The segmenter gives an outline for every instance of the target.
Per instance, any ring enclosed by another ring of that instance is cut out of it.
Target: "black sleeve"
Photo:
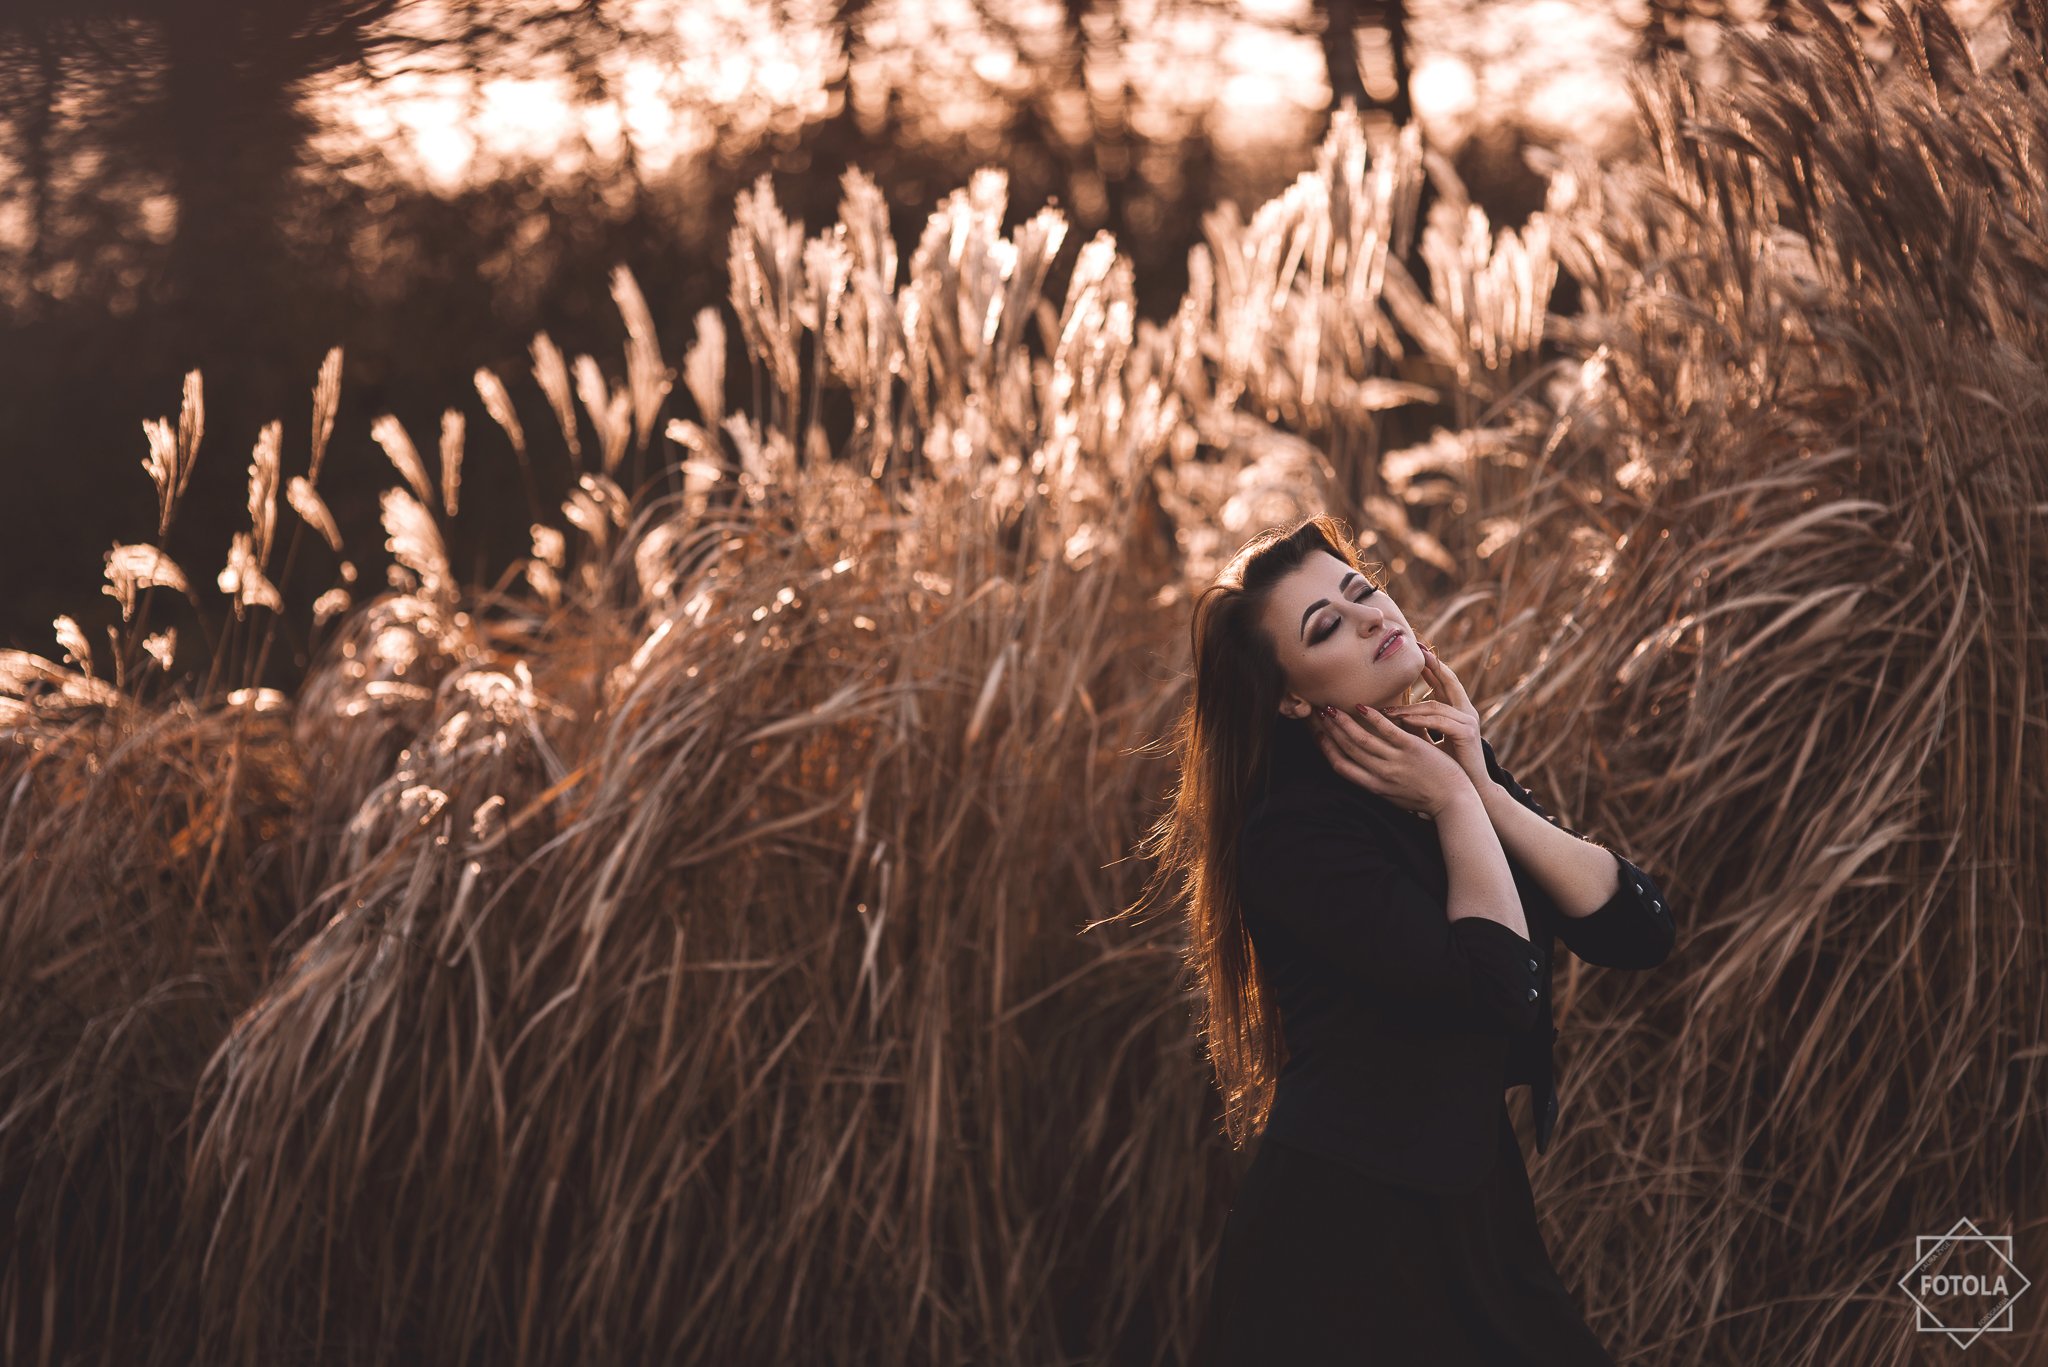
[[[1499,922],[1479,915],[1450,919],[1442,902],[1400,865],[1374,833],[1339,812],[1294,808],[1265,812],[1247,828],[1240,850],[1240,898],[1248,915],[1265,918],[1369,996],[1414,1023],[1439,1028],[1532,1029],[1539,1017],[1541,985],[1532,941]]]
[[[1578,957],[1589,964],[1627,969],[1648,969],[1665,961],[1675,944],[1675,927],[1662,890],[1640,867],[1597,840],[1616,857],[1620,884],[1615,894],[1586,917],[1572,917],[1561,913],[1554,918],[1556,936]],[[1481,740],[1489,774],[1523,805],[1577,837],[1591,839],[1565,826],[1549,813],[1501,766],[1489,742]]]

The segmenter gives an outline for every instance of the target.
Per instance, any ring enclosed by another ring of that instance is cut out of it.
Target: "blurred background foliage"
[[[816,225],[837,211],[839,173],[856,162],[878,182],[897,238],[911,240],[938,197],[985,163],[1011,175],[1013,213],[1055,201],[1081,237],[1108,228],[1135,265],[1140,313],[1158,321],[1177,304],[1203,213],[1224,200],[1259,204],[1305,170],[1331,111],[1347,96],[1388,126],[1413,112],[1497,222],[1518,223],[1542,198],[1523,150],[1567,140],[1602,147],[1630,140],[1625,72],[1646,51],[1677,51],[1709,79],[1723,66],[1721,25],[1784,23],[1783,0],[1448,0],[1216,3],[1212,0],[609,0],[15,0],[0,18],[0,448],[35,504],[63,506],[62,520],[16,515],[0,545],[0,641],[37,650],[99,572],[102,554],[148,517],[148,494],[132,479],[140,421],[175,407],[184,371],[205,372],[216,444],[246,445],[269,420],[302,423],[301,386],[331,345],[350,357],[336,443],[360,453],[379,414],[427,429],[477,365],[517,369],[528,337],[544,328],[568,355],[611,348],[605,279],[620,262],[634,270],[672,355],[696,310],[725,296],[721,263],[735,194],[768,172],[790,216]],[[187,563],[219,565],[243,506],[235,471],[218,459],[197,471],[171,552]],[[468,576],[491,579],[525,549],[528,508],[492,480],[450,550]],[[375,492],[344,462],[327,494],[340,526],[361,534],[375,525]],[[275,683],[304,668],[306,640],[289,625],[290,645],[270,658]],[[1883,44],[1878,4],[1836,7]],[[509,466],[507,443],[483,431],[479,460]],[[302,608],[321,588],[302,578],[279,585]],[[95,635],[112,618],[105,603],[84,619]],[[529,427],[547,416],[518,396]],[[1966,0],[1965,21],[1996,7]]]

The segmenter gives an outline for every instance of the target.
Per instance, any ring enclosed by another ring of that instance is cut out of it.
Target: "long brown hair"
[[[1225,1131],[1234,1149],[1263,1129],[1286,1048],[1279,1021],[1265,997],[1236,891],[1237,843],[1266,755],[1286,680],[1272,640],[1260,621],[1273,584],[1321,550],[1371,577],[1372,566],[1358,559],[1347,524],[1321,513],[1290,528],[1267,528],[1246,543],[1195,601],[1191,621],[1193,685],[1172,737],[1180,769],[1171,807],[1147,833],[1139,849],[1158,861],[1140,900],[1118,917],[1130,915],[1168,896],[1186,899],[1188,928],[1183,964],[1194,981],[1198,1031],[1223,1098]]]

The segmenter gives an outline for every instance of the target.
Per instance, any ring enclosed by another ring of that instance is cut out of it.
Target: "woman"
[[[1200,1022],[1234,1146],[1262,1135],[1224,1226],[1197,1361],[1219,1364],[1611,1364],[1613,1360],[1585,1325],[1544,1246],[1504,1089],[1528,1084],[1543,1152],[1557,1115],[1551,1075],[1553,940],[1589,963],[1644,970],[1665,960],[1675,935],[1661,891],[1635,864],[1559,825],[1501,767],[1455,674],[1415,639],[1401,608],[1356,558],[1343,523],[1316,516],[1252,540],[1196,604],[1193,693],[1178,736],[1183,771],[1174,808],[1154,833],[1163,876],[1177,876],[1190,901],[1189,963],[1201,988]],[[1401,705],[1424,682],[1433,699]]]

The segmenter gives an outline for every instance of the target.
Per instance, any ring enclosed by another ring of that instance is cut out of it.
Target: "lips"
[[[1373,660],[1378,661],[1397,647],[1405,634],[1397,630],[1389,633],[1375,653]]]

